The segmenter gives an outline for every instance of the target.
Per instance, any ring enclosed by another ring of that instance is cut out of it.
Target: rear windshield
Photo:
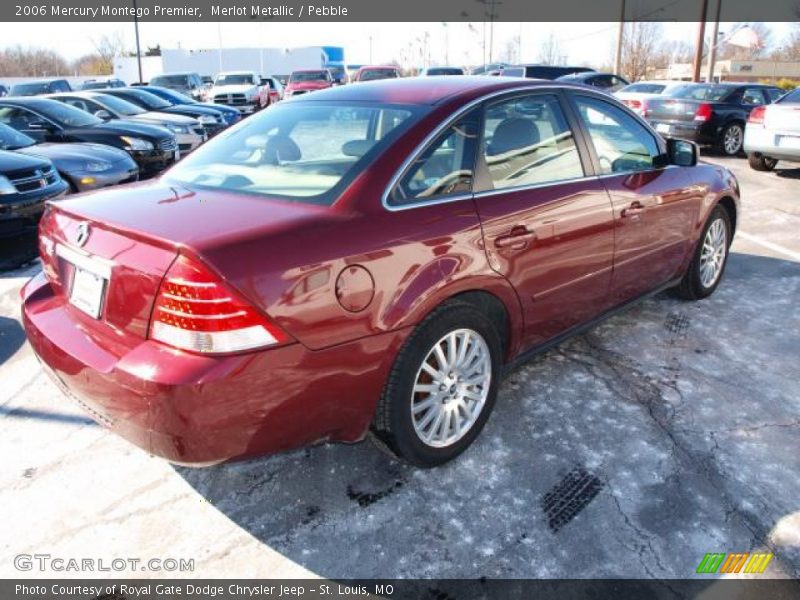
[[[654,94],[660,94],[666,88],[666,84],[640,83],[635,83],[622,88],[619,92],[643,93]]]
[[[376,80],[390,78],[396,78],[397,74],[396,70],[392,69],[371,69],[363,71],[358,78],[362,81]]]
[[[172,86],[188,87],[188,75],[163,75],[154,77],[151,80],[151,84],[165,86],[165,87]]]
[[[776,102],[800,103],[800,88],[796,88],[795,90],[791,91],[784,95],[779,98]]]
[[[405,129],[413,122],[422,109],[418,106],[305,102],[278,104],[230,129],[196,150],[168,172],[168,178],[189,186],[262,195],[318,205],[330,205],[345,186],[356,176]]]
[[[142,90],[131,90],[117,97],[129,101],[126,96],[130,95],[130,97],[136,99],[147,108],[151,110],[158,110],[170,107],[172,105],[165,100],[153,94],[153,93]]]
[[[732,92],[732,88],[727,86],[711,85],[693,85],[679,90],[672,94],[672,97],[679,98],[696,100],[719,101],[723,99]]]
[[[319,81],[317,80],[326,81],[328,76],[328,71],[300,71],[298,72],[293,72],[290,77],[289,82]]]
[[[254,84],[255,80],[253,74],[227,74],[223,75],[219,75],[216,79],[214,83],[215,86],[235,85],[245,85]]]

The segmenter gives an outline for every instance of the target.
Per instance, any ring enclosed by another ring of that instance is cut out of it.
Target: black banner
[[[390,598],[396,600],[518,600],[534,598],[538,600],[606,599],[621,600],[697,599],[710,600],[795,600],[800,598],[800,582],[792,580],[752,579],[697,579],[676,580],[495,580],[489,579],[467,580],[359,580],[335,581],[322,579],[290,580],[8,580],[0,581],[0,596],[3,600],[18,599],[43,600],[255,600],[365,600],[373,598]]]
[[[558,0],[402,0],[319,0],[315,2],[291,0],[4,0],[0,4],[0,21],[131,21],[135,17],[144,22],[179,22],[202,21],[222,22],[245,21],[335,21],[372,22],[495,21],[524,22],[618,22],[624,9],[624,19],[628,21],[700,21],[702,0]],[[800,0],[722,0],[721,21],[754,21],[795,22],[800,20]]]

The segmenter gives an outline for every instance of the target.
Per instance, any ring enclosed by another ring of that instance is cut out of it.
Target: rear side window
[[[764,92],[761,88],[749,88],[745,89],[742,97],[742,103],[746,105],[754,105],[752,106],[761,105],[767,103],[765,99]]]
[[[800,88],[796,88],[796,89],[783,95],[784,96],[779,96],[781,103],[800,103]]]
[[[220,135],[210,144],[201,146],[169,171],[169,178],[191,186],[279,198],[320,205],[332,205],[342,188],[356,176],[406,128],[421,109],[415,106],[395,105],[304,102],[279,104]]]
[[[474,170],[474,161],[478,130],[478,111],[475,110],[459,119],[444,131],[417,156],[390,194],[389,202],[393,205],[404,205],[443,198],[471,192]]]
[[[486,105],[482,151],[494,189],[501,189],[568,180],[583,177],[584,173],[573,135],[557,98],[549,94],[520,96]]]
[[[640,123],[623,110],[607,102],[588,96],[576,95],[575,100],[580,116],[588,131],[598,159],[601,172],[606,174],[645,170],[655,167],[655,159],[660,153],[655,137]]]

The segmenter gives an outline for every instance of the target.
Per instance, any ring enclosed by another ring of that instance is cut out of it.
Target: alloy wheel
[[[741,149],[743,141],[743,129],[738,125],[730,125],[725,131],[723,141],[724,151],[729,155],[736,155]]]
[[[703,243],[700,259],[700,281],[703,287],[707,289],[714,285],[720,276],[724,265],[727,251],[727,234],[725,224],[720,217],[711,224],[706,233]]]
[[[477,421],[486,402],[490,389],[492,373],[492,362],[489,348],[483,337],[472,329],[457,329],[442,337],[428,352],[417,373],[411,397],[411,415],[415,432],[421,441],[429,446],[439,448],[451,446],[464,437]]]

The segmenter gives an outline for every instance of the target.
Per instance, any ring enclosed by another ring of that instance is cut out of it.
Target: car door
[[[478,157],[474,199],[483,228],[485,250],[492,268],[506,277],[518,292],[525,321],[523,343],[525,347],[538,345],[595,316],[606,308],[613,256],[613,215],[611,203],[602,182],[593,177],[584,151],[578,150],[583,141],[576,139],[558,91],[516,93],[487,103],[484,109],[483,130]]]
[[[595,166],[612,200],[615,238],[611,298],[616,305],[653,290],[675,277],[687,254],[693,225],[701,208],[702,192],[691,185],[688,175],[679,167],[667,166],[664,144],[655,133],[625,109],[612,101],[580,93],[571,93],[572,97],[589,144]]]

